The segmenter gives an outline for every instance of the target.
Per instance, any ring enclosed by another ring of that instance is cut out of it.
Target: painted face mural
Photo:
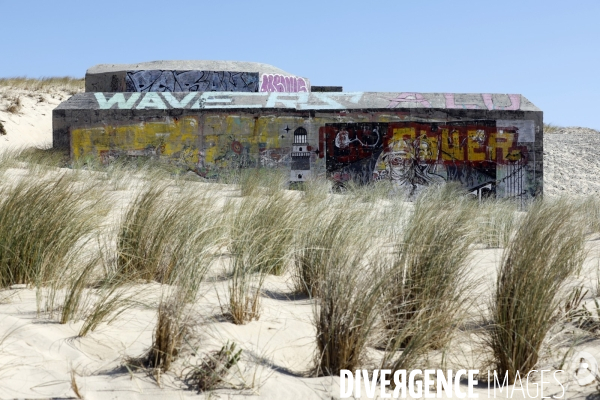
[[[434,156],[432,147],[425,136],[420,140],[415,140],[403,139],[390,143],[386,150],[382,152],[378,159],[376,169],[373,174],[373,179],[376,180],[388,179],[407,190],[411,196],[420,189],[431,184],[444,182],[444,177],[436,173],[437,165],[426,160],[432,160]]]
[[[320,131],[320,144],[323,149],[329,176],[339,183],[352,179],[364,183],[370,181],[389,180],[413,195],[427,186],[448,181],[457,181],[470,190],[486,186],[495,191],[497,186],[509,188],[511,196],[519,196],[522,192],[522,170],[527,162],[525,148],[518,145],[518,135],[515,130],[496,128],[494,121],[484,121],[477,125],[462,122],[449,125],[442,125],[412,122],[390,123],[327,124]]]

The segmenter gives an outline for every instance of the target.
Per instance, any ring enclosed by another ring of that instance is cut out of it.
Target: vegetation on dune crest
[[[12,78],[0,78],[0,88],[4,87],[12,89],[19,89],[33,91],[47,90],[52,89],[61,90],[65,90],[73,94],[84,90],[85,81],[84,78],[64,77],[44,77],[39,79],[23,77],[14,77]]]

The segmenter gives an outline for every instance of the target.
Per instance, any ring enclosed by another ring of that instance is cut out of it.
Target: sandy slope
[[[17,89],[0,88],[0,121],[6,130],[7,135],[0,136],[0,150],[9,147],[36,146],[46,146],[51,145],[52,139],[52,110],[63,101],[70,97],[69,93],[63,90],[56,90],[49,92],[42,92]],[[19,97],[22,104],[20,110],[16,113],[7,112],[5,109],[14,97]]]
[[[310,399],[330,399],[339,397],[338,378],[313,378],[308,375],[315,353],[314,328],[311,322],[313,305],[309,299],[291,297],[286,277],[269,277],[266,284],[260,319],[242,326],[234,325],[221,317],[220,303],[224,301],[227,282],[219,278],[219,269],[211,275],[216,279],[204,283],[201,292],[202,296],[195,306],[193,347],[197,348],[197,353],[188,349],[171,372],[161,378],[159,386],[154,378],[143,372],[131,373],[122,367],[124,358],[139,356],[150,344],[155,321],[156,300],[161,290],[157,284],[139,284],[129,289],[138,294],[140,306],[129,310],[111,324],[104,324],[84,338],[76,337],[82,322],[61,325],[47,315],[36,315],[36,292],[31,288],[17,287],[0,292],[0,398],[73,398],[72,373],[80,391],[86,399],[143,399],[208,397],[186,389],[183,378],[187,367],[194,364],[202,353],[219,348],[227,340],[235,341],[244,351],[243,361],[229,378],[231,385],[245,389],[221,389],[213,394],[220,398]],[[563,193],[592,194],[600,189],[594,174],[600,171],[600,161],[593,154],[594,145],[600,144],[600,134],[571,133],[547,135],[545,139],[545,189],[547,194],[554,195]],[[67,97],[66,91],[43,95],[44,99],[22,92],[22,112],[16,115],[0,110],[0,119],[9,134],[0,137],[0,150],[16,146],[45,144],[51,142],[51,109]],[[501,254],[500,249],[477,249],[472,262],[475,278],[484,278],[477,290],[479,304],[484,304],[493,284],[493,279]],[[453,354],[448,358],[448,368],[485,368],[485,361],[468,332],[463,332],[457,339]],[[587,244],[589,251],[582,282],[595,294],[600,240],[591,236]],[[569,347],[555,345],[555,352],[541,362],[543,368],[556,369],[560,356]],[[115,188],[115,209],[121,209],[132,198],[132,191]],[[594,386],[582,387],[570,385],[568,398],[583,398],[594,391]],[[586,341],[574,349],[591,351],[600,361],[600,340]],[[10,169],[0,179],[22,176],[22,170]],[[560,388],[554,384],[544,395],[560,394]],[[480,398],[487,398],[487,388],[483,386],[477,389]],[[524,394],[517,390],[511,398],[525,398]],[[590,293],[585,301],[594,300]],[[200,183],[191,183],[203,190]],[[224,191],[222,196],[232,196]]]

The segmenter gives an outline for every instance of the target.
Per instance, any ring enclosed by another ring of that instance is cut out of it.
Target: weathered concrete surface
[[[312,85],[311,88],[311,92],[343,92],[343,87],[341,86],[318,86]]]
[[[235,93],[230,92],[168,93],[85,93],[76,95],[53,111],[53,135],[55,148],[70,148],[72,158],[98,157],[105,161],[121,157],[155,157],[175,162],[206,177],[216,177],[223,168],[253,167],[258,166],[288,169],[291,181],[302,181],[316,175],[326,175],[339,182],[352,179],[364,182],[387,179],[413,193],[430,184],[447,181],[458,181],[471,191],[487,187],[499,197],[529,198],[542,193],[543,171],[543,116],[541,111],[523,96],[507,94],[391,93],[309,93]]]
[[[310,84],[307,78],[295,76],[271,65],[261,63],[229,61],[184,60],[180,61],[156,61],[131,64],[102,64],[91,67],[86,73],[85,92],[139,92],[158,91],[162,92],[213,91],[231,91],[254,92],[264,91],[268,92],[281,91],[297,92],[310,90]]]

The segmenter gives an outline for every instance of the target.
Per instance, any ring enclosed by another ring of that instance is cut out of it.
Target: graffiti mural
[[[294,130],[293,139],[293,146],[291,156],[292,162],[290,176],[290,181],[305,181],[311,177],[311,168],[310,161],[312,148],[308,142],[308,131],[303,127],[299,127]]]
[[[319,146],[321,150],[318,156],[326,158],[326,168],[329,175],[337,182],[342,182],[352,179],[364,183],[370,181],[378,158],[382,151],[388,124],[383,123],[331,123],[319,129]]]
[[[262,74],[261,81],[260,92],[310,92],[310,86],[304,78],[292,76],[287,76],[276,74]]]
[[[510,127],[496,127],[496,121],[477,121],[477,123],[467,122],[441,124],[409,122],[395,123],[367,123],[327,124],[319,130],[321,152],[320,157],[326,158],[327,171],[332,180],[342,183],[351,179],[362,183],[381,180],[390,180],[407,191],[411,195],[432,184],[453,181],[459,182],[469,190],[480,188],[491,184],[493,193],[499,184],[507,197],[523,196],[523,174],[528,152],[526,146],[519,145],[518,129]]]
[[[259,78],[258,73],[218,71],[198,71],[145,70],[141,71],[128,71],[126,74],[126,92],[206,92],[217,91],[254,92],[258,91]]]
[[[108,124],[100,127],[73,129],[71,134],[73,159],[77,161],[83,161],[91,155],[95,155],[105,164],[120,158],[144,157],[161,159],[174,163],[187,170],[195,171],[202,160],[202,154],[198,145],[198,117],[189,116],[181,118],[170,118],[164,121],[150,122],[139,124]]]
[[[284,169],[293,183],[317,176],[327,176],[341,185],[350,180],[365,183],[387,180],[413,196],[427,186],[454,180],[470,191],[481,189],[483,193],[503,197],[530,198],[540,193],[543,185],[542,113],[523,96],[504,94],[390,93],[350,92],[345,93],[279,92],[179,92],[81,93],[53,112],[55,143],[68,143],[74,160],[95,156],[105,161],[121,157],[154,157],[176,162],[204,177],[213,178],[230,169],[262,167]],[[256,86],[276,84],[267,79]],[[295,90],[302,89],[297,80]]]

